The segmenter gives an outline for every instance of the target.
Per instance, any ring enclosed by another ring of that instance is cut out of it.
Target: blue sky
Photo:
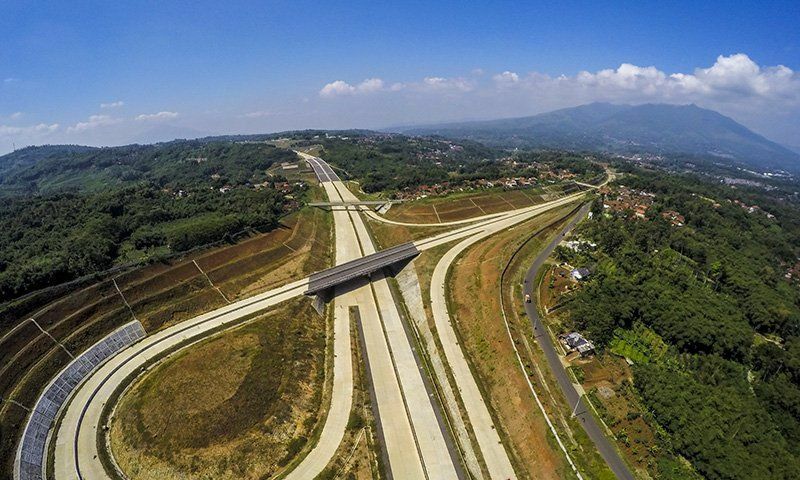
[[[4,0],[0,5],[0,153],[16,145],[57,142],[111,144],[197,133],[250,133],[295,128],[383,127],[389,125],[522,115],[593,101],[694,103],[721,111],[775,140],[800,145],[800,41],[800,6],[795,2],[646,2],[560,2],[557,6],[529,2],[316,2],[294,1],[260,2],[29,2]]]

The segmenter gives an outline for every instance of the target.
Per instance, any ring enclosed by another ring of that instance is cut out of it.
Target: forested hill
[[[565,148],[579,150],[596,150],[618,153],[691,154],[744,163],[756,168],[778,168],[800,172],[800,155],[753,132],[730,118],[713,111],[692,105],[647,104],[634,106],[594,103],[526,117],[401,128],[397,130],[404,133],[430,135],[434,134],[454,138],[465,138],[496,146],[528,148]]]
[[[282,214],[294,208],[286,199],[286,194],[303,195],[303,184],[284,184],[280,191],[273,186],[284,179],[266,170],[278,163],[298,160],[292,151],[266,144],[223,141],[178,141],[158,145],[100,148],[69,146],[50,146],[26,148],[0,158],[0,303],[39,288],[64,282],[129,262],[150,260],[220,240],[244,229],[266,231],[276,227]]]
[[[580,226],[577,233],[597,247],[576,253],[561,247],[557,253],[571,264],[593,266],[593,275],[574,295],[567,308],[573,326],[585,332],[602,349],[627,357],[633,362],[634,385],[639,396],[660,427],[659,444],[648,448],[664,448],[684,456],[707,479],[797,479],[800,471],[800,280],[800,209],[760,189],[730,188],[689,176],[668,175],[633,169],[593,204],[593,218]],[[634,213],[630,206],[649,205],[643,214]]]
[[[214,183],[222,186],[226,183],[237,183],[247,181],[254,170],[264,170],[274,163],[296,159],[291,151],[264,144],[237,143],[228,141],[214,141],[190,140],[151,145],[136,145],[102,148],[69,145],[28,147],[0,157],[0,195],[42,193],[82,190],[93,191],[128,185],[144,181],[153,182],[162,187],[178,187],[207,182],[212,174],[220,175]]]

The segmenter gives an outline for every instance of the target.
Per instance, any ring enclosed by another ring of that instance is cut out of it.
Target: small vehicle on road
[[[530,294],[525,294],[525,303],[531,303],[531,298]]]

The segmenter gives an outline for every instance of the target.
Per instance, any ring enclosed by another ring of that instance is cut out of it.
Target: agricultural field
[[[306,299],[298,299],[282,305],[244,325],[203,341],[192,348],[180,351],[159,364],[133,384],[117,406],[110,427],[111,448],[115,458],[129,479],[175,479],[188,477],[225,479],[262,478],[276,474],[300,451],[318,424],[325,373],[325,318],[316,313]]]
[[[516,209],[534,205],[543,202],[541,195],[535,190],[493,190],[491,191],[461,193],[437,197],[431,197],[415,200],[392,206],[385,215],[387,219],[404,222],[417,223],[436,223],[453,221]]]

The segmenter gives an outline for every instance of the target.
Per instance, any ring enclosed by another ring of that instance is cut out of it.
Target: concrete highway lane
[[[379,413],[392,476],[397,479],[403,478],[460,479],[460,467],[454,456],[454,450],[448,446],[449,435],[436,412],[436,407],[422,376],[422,370],[415,355],[387,281],[382,273],[376,273],[371,280],[373,302],[365,297],[359,305],[361,316],[361,325],[367,345],[367,351],[373,382],[394,376],[401,403],[397,404],[397,399],[382,403],[380,397],[387,394],[377,383],[373,383],[378,402],[377,409]],[[348,215],[364,256],[375,252],[374,244],[358,211],[350,210],[343,212]],[[410,464],[399,456],[409,456],[412,450],[417,450],[421,463],[423,476],[403,474],[403,470],[409,468]],[[407,437],[400,442],[391,439],[399,433],[388,422],[399,422],[402,417],[406,418],[410,427],[413,443],[409,443]],[[357,198],[339,181],[333,181],[343,202]],[[378,315],[371,315],[373,306]],[[388,385],[390,393],[395,385]],[[368,315],[364,317],[365,307]]]
[[[568,402],[573,408],[580,423],[609,467],[620,480],[635,480],[634,476],[596,420],[585,401],[579,394],[561,362],[561,358],[546,328],[541,322],[536,303],[524,303],[526,312],[532,324],[537,342],[544,352],[547,362]],[[524,290],[524,294],[530,294],[532,298],[537,298],[534,292],[536,277],[542,266],[555,248],[574,227],[586,215],[590,206],[586,205],[571,220],[537,257],[526,273]]]
[[[460,467],[454,457],[454,450],[448,446],[448,434],[437,415],[410,340],[407,335],[388,283],[383,274],[378,271],[369,281],[356,284],[346,295],[352,295],[353,300],[350,304],[358,307],[361,328],[376,404],[390,475],[396,479],[457,479],[461,477]],[[336,243],[351,250],[349,257],[358,258],[376,253],[373,242],[357,209],[333,209],[336,228]],[[330,201],[352,201],[357,200],[325,162],[315,157],[299,154],[308,160],[321,180]],[[340,296],[335,299],[336,304],[348,302]]]

